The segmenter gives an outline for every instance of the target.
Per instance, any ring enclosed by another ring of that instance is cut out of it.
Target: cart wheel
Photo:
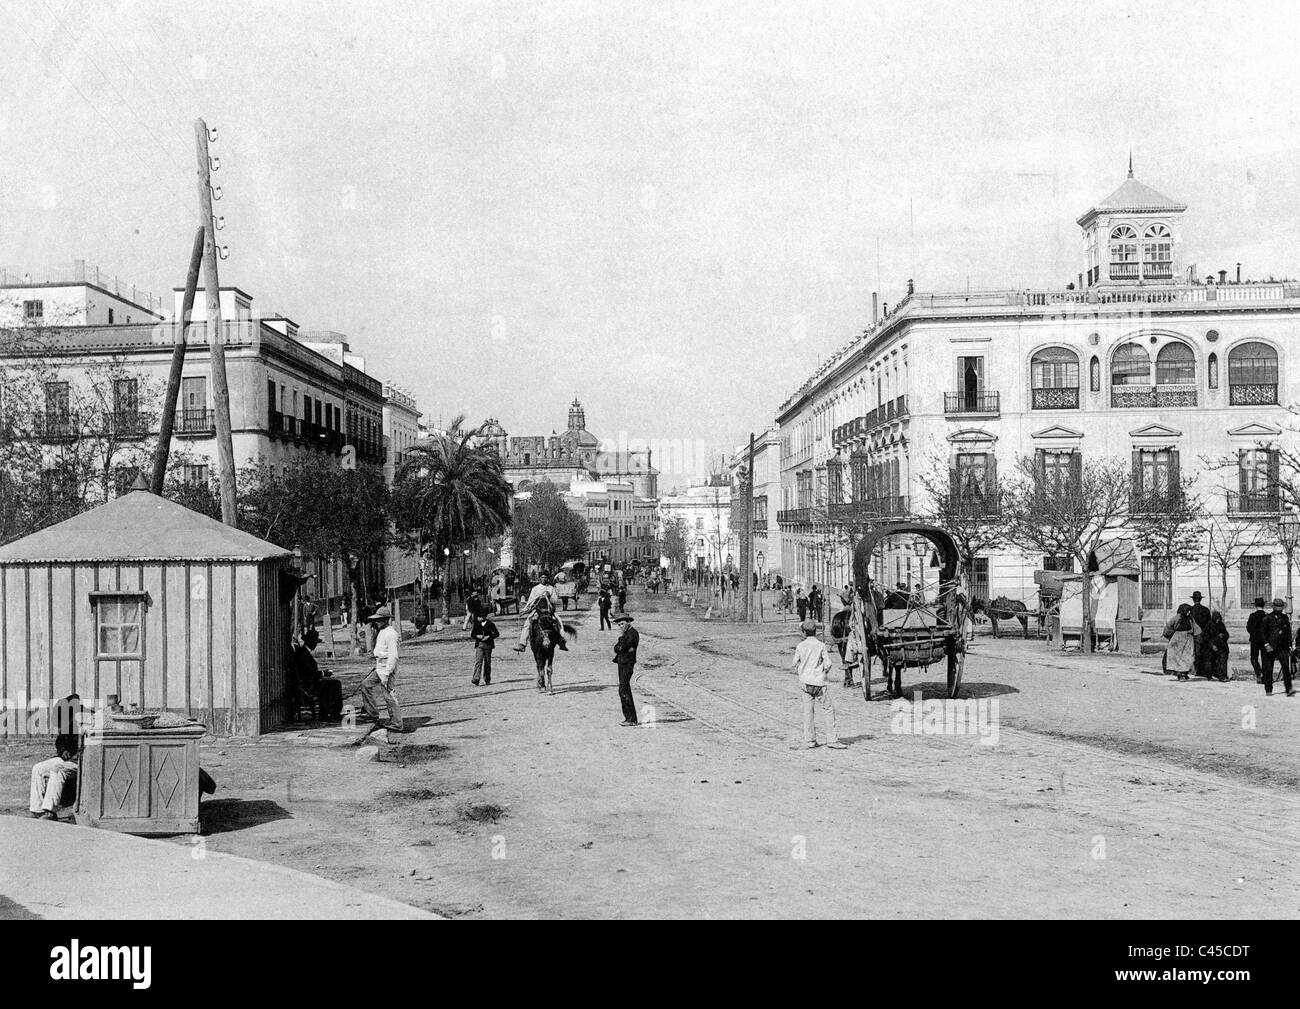
[[[960,690],[966,653],[964,646],[954,647],[948,658],[948,670],[947,681],[949,698],[956,699]]]

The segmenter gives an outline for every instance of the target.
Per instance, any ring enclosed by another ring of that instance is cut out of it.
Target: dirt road
[[[415,729],[377,763],[357,761],[354,752],[266,743],[210,745],[203,760],[222,786],[207,808],[212,849],[290,865],[444,914],[459,916],[915,916],[1290,917],[1300,912],[1294,867],[1299,853],[1300,699],[1266,698],[1254,683],[1175,683],[1159,676],[1156,662],[1066,658],[1035,642],[978,640],[966,669],[968,696],[996,706],[996,743],[972,734],[925,734],[909,703],[864,702],[859,692],[833,687],[845,751],[801,747],[797,686],[785,668],[794,643],[793,625],[756,628],[707,621],[672,598],[637,596],[631,602],[643,640],[636,689],[646,727],[621,728],[611,634],[583,616],[578,641],[557,659],[554,696],[535,692],[531,659],[509,651],[514,621],[504,621],[492,687],[470,686],[471,652],[459,634],[411,644],[403,653],[403,700]],[[12,746],[3,757],[3,805],[22,806],[29,762],[41,752]],[[920,679],[924,698],[937,697],[937,672]]]

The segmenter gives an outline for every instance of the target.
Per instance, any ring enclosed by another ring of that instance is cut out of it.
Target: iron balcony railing
[[[113,412],[105,417],[107,432],[120,439],[131,439],[145,437],[148,433],[148,426],[143,416],[138,411],[125,410]]]
[[[1037,410],[1070,409],[1078,409],[1080,404],[1080,391],[1078,387],[1059,387],[1055,388],[1033,388],[1032,393],[1032,409]]]
[[[778,511],[777,517],[778,525],[782,526],[810,524],[812,509],[805,507]]]
[[[81,432],[78,414],[58,411],[36,412],[32,417],[33,432],[40,441],[48,443],[55,443],[72,441],[79,437]]]
[[[1000,399],[998,391],[961,391],[945,393],[945,413],[950,415],[965,414],[998,415],[1000,411]]]
[[[852,502],[831,504],[827,513],[831,521],[843,524],[856,524],[873,522],[888,518],[902,517],[908,515],[908,498],[904,496],[882,496]]]
[[[1236,406],[1274,405],[1278,404],[1278,383],[1229,383],[1229,405]]]
[[[174,427],[174,433],[181,437],[198,437],[209,436],[215,433],[215,410],[199,408],[183,408],[176,412]]]
[[[1130,512],[1135,515],[1158,515],[1175,511],[1184,506],[1184,499],[1181,491],[1156,491],[1135,487],[1130,492]]]
[[[984,494],[966,491],[958,493],[950,493],[948,508],[953,515],[973,518],[988,517],[995,517],[1001,514],[1001,504],[1000,495],[995,492]]]
[[[1227,509],[1229,515],[1275,515],[1281,513],[1281,502],[1279,493],[1275,490],[1238,492],[1230,490],[1227,494]]]
[[[1162,408],[1193,407],[1197,406],[1197,389],[1191,386],[1149,387],[1113,387],[1111,391],[1111,408]]]

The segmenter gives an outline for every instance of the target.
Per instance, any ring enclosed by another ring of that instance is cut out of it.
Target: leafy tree
[[[534,486],[528,499],[516,505],[511,531],[516,561],[522,568],[534,563],[544,570],[553,570],[568,560],[585,556],[588,544],[588,532],[585,520],[569,508],[554,485],[543,480]]]
[[[1039,465],[1034,456],[1020,456],[1005,492],[1004,520],[1008,540],[1027,552],[1073,557],[1082,576],[1082,651],[1092,652],[1091,580],[1087,575],[1090,559],[1111,533],[1123,529],[1127,518],[1132,475],[1130,467],[1113,458],[1083,460],[1077,453],[1068,475],[1053,479]]]
[[[678,514],[663,519],[660,536],[660,551],[675,568],[674,577],[679,581],[685,569],[692,542],[692,534],[685,519]]]
[[[392,517],[401,542],[415,545],[421,557],[430,552],[440,561],[448,550],[453,556],[479,537],[500,535],[511,523],[511,489],[504,475],[500,456],[484,436],[483,428],[464,429],[464,416],[456,416],[446,432],[437,433],[408,449],[395,478],[392,493]],[[444,594],[449,593],[449,578],[443,577]]]

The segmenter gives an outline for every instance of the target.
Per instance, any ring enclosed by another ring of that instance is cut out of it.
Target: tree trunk
[[[1086,654],[1091,654],[1093,650],[1092,633],[1091,599],[1091,574],[1087,569],[1088,565],[1086,556],[1081,560],[1082,579],[1081,602],[1081,653]]]

